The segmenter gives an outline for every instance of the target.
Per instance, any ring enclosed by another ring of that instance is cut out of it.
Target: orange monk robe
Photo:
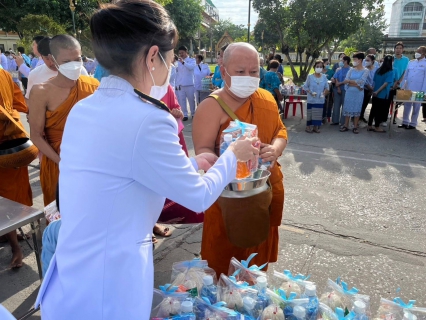
[[[29,180],[28,167],[23,167],[19,168],[0,168],[0,196],[28,206],[32,206],[32,192]],[[28,113],[28,108],[26,105],[24,97],[18,86],[13,81],[9,73],[4,70],[0,70],[0,104],[7,110],[12,110],[13,107],[12,115],[17,122],[20,122],[20,112]],[[0,145],[3,141],[27,137],[27,136],[0,112]]]
[[[203,259],[208,261],[208,265],[215,270],[218,276],[222,273],[227,274],[231,258],[234,257],[241,261],[246,259],[253,253],[259,253],[253,260],[252,258],[251,264],[261,265],[268,262],[276,262],[278,257],[279,236],[278,228],[281,224],[284,201],[284,196],[283,175],[281,171],[281,167],[278,162],[271,170],[271,174],[270,178],[273,194],[271,206],[270,225],[270,230],[268,239],[256,247],[248,248],[243,248],[237,247],[230,243],[227,237],[220,207],[217,201],[205,212],[201,249],[201,255]],[[273,139],[278,138],[282,138],[287,140],[287,131],[279,116],[276,103],[272,95],[263,89],[258,89],[235,113],[240,121],[257,125],[259,139],[264,143],[271,144]],[[220,135],[223,130],[227,128],[231,119],[229,118],[220,128],[215,145],[216,154],[219,155],[220,145]]]
[[[71,110],[76,103],[92,94],[96,90],[99,85],[98,80],[87,76],[80,76],[75,85],[72,89],[68,97],[56,110],[52,111],[47,110],[44,131],[46,140],[53,149],[60,155],[60,147],[67,118]],[[44,203],[45,206],[56,200],[56,187],[58,183],[59,173],[59,167],[55,162],[43,155],[40,171],[40,181],[43,193]]]

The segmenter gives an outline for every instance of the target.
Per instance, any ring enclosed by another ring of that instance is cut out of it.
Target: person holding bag
[[[263,163],[270,162],[270,189],[256,195],[259,199],[252,198],[236,199],[228,201],[222,197],[211,206],[205,213],[201,250],[201,255],[218,274],[223,273],[227,274],[230,260],[234,257],[239,260],[245,260],[253,253],[259,253],[251,262],[259,266],[271,262],[277,262],[279,238],[278,228],[281,224],[283,210],[284,196],[283,177],[280,165],[277,161],[287,145],[287,131],[279,116],[278,110],[273,96],[264,90],[259,88],[259,58],[255,48],[251,45],[246,43],[231,43],[225,51],[221,71],[225,86],[221,89],[214,92],[214,96],[204,100],[200,105],[193,123],[193,140],[196,154],[209,153],[218,155],[220,148],[220,139],[223,130],[227,128],[231,120],[237,120],[256,125],[258,129],[258,136],[261,142],[260,157]],[[244,234],[250,233],[254,236],[256,241],[250,242]],[[253,233],[256,228],[263,231],[260,236]],[[238,215],[246,221],[234,219]],[[244,215],[254,217],[248,221]],[[234,236],[230,238],[229,232],[235,232]],[[259,220],[259,216],[267,218]],[[263,230],[267,229],[266,237]]]

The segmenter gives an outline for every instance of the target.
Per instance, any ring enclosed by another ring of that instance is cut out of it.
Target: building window
[[[422,12],[423,10],[423,5],[421,3],[417,2],[410,2],[412,3],[408,3],[404,8],[404,12]]]
[[[423,30],[426,30],[426,23],[423,23]]]
[[[419,25],[420,27],[419,23],[402,23],[401,30],[419,30]]]

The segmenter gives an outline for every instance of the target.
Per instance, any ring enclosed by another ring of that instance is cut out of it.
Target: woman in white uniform
[[[164,8],[150,0],[124,0],[115,4],[108,4],[91,17],[91,27],[94,52],[100,64],[111,72],[111,76],[102,79],[100,87],[93,95],[76,104],[68,117],[61,147],[60,176],[60,196],[62,221],[56,253],[52,259],[35,304],[41,304],[42,320],[86,320],[149,319],[153,289],[153,258],[151,234],[162,208],[166,197],[196,212],[203,212],[217,199],[226,185],[235,178],[237,160],[246,161],[259,152],[252,146],[253,140],[238,140],[218,159],[210,154],[203,154],[190,159],[186,157],[179,143],[177,122],[166,106],[158,102],[167,91],[174,46],[178,40],[177,30]],[[209,171],[200,177],[198,169]]]

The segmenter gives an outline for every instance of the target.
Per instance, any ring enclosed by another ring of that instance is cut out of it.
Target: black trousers
[[[362,108],[360,116],[360,119],[364,118],[365,111],[370,101],[370,100],[372,93],[370,90],[366,89],[364,89],[364,96]]]
[[[387,121],[390,109],[390,106],[393,100],[395,95],[396,95],[396,91],[400,88],[398,88],[395,90],[391,89],[389,94],[388,103],[386,110],[384,110],[383,115],[382,123]],[[394,118],[396,118],[398,113],[396,109],[394,112]]]
[[[373,97],[372,102],[372,106],[369,117],[368,122],[368,126],[372,126],[374,119],[375,127],[378,128],[383,119],[383,114],[385,109],[386,110],[387,109],[389,100],[387,99],[383,99],[375,97]]]
[[[28,79],[29,78],[21,78],[21,81],[23,86],[25,90],[27,89]]]
[[[426,103],[423,103],[422,105],[422,109],[423,119],[426,119]]]

